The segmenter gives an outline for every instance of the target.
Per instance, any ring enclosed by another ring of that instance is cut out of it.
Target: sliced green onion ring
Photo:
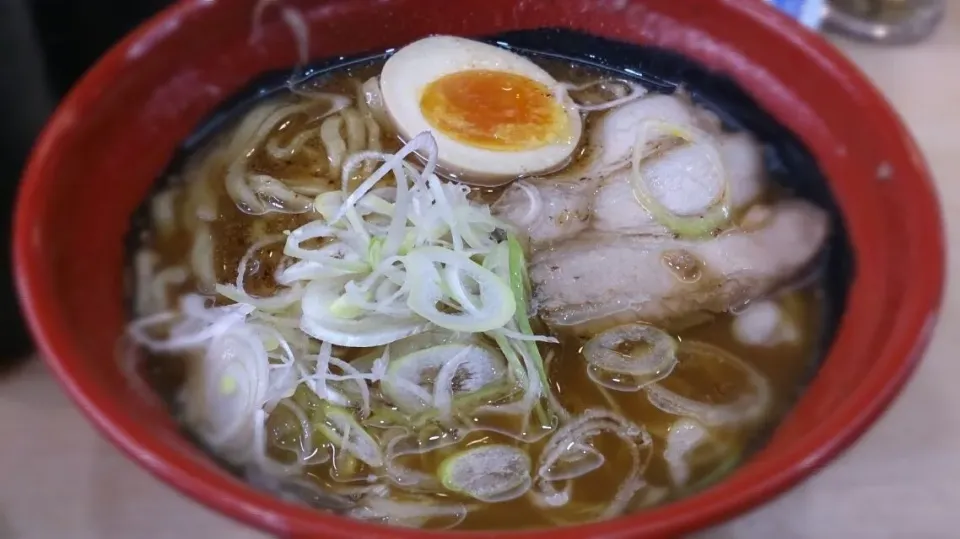
[[[412,352],[392,359],[381,383],[381,391],[398,408],[410,414],[420,413],[431,407],[438,407],[441,412],[449,413],[458,399],[503,380],[506,372],[506,365],[501,355],[487,346],[469,342],[444,344]]]
[[[469,449],[449,457],[442,462],[438,470],[441,483],[450,491],[466,495],[484,502],[493,503],[508,501],[522,496],[530,489],[532,482],[530,475],[531,462],[527,452],[519,448],[503,445],[487,445]]]
[[[330,282],[317,280],[307,285],[301,304],[303,313],[300,322],[300,327],[303,332],[319,340],[340,346],[357,347],[366,347],[381,346],[424,331],[430,327],[429,323],[417,317],[400,318],[372,313],[358,319],[341,318],[331,311],[331,307],[339,296]]]
[[[531,493],[536,504],[542,507],[560,507],[569,503],[572,493],[569,482],[566,488],[559,489],[557,484],[569,481],[577,471],[582,475],[592,472],[604,465],[589,451],[591,439],[601,434],[612,434],[622,441],[631,458],[630,469],[617,471],[624,479],[616,490],[610,503],[597,511],[596,518],[610,518],[621,513],[639,489],[645,486],[643,475],[652,457],[653,442],[651,436],[643,427],[633,424],[621,416],[604,410],[591,409],[558,429],[542,450],[538,461],[536,480]]]
[[[693,418],[706,426],[726,426],[740,424],[757,420],[768,410],[772,397],[771,385],[760,372],[737,356],[709,343],[688,340],[684,340],[679,349],[681,356],[687,354],[696,359],[724,362],[735,367],[744,373],[752,390],[741,395],[733,402],[728,404],[712,404],[685,397],[667,389],[660,382],[649,385],[644,388],[650,403],[663,411],[671,414]]]
[[[670,375],[677,363],[676,353],[678,344],[676,339],[669,334],[649,324],[635,323],[613,328],[602,333],[589,340],[583,347],[583,354],[588,364],[587,371],[589,377],[597,384],[616,391],[635,392]]]
[[[731,217],[730,189],[724,166],[716,144],[710,135],[692,126],[684,126],[657,120],[647,120],[639,130],[638,138],[634,146],[630,179],[637,201],[653,216],[655,220],[680,236],[693,238],[708,235],[727,224]],[[711,158],[723,175],[723,184],[718,198],[704,213],[693,215],[677,215],[662,204],[650,191],[646,181],[641,172],[643,160],[649,156],[648,144],[655,140],[655,135],[675,137],[692,144],[703,144],[708,150]]]
[[[414,312],[438,326],[449,330],[475,333],[488,331],[501,327],[512,319],[516,310],[515,300],[507,284],[494,274],[473,261],[465,254],[438,247],[422,247],[411,251],[405,258],[406,271],[411,275],[408,305]],[[466,278],[477,284],[479,294],[474,298],[462,293],[461,281],[454,286],[452,280]],[[457,302],[460,313],[443,312],[437,305],[451,292],[458,294],[451,298]],[[438,271],[435,264],[442,264],[445,271]]]
[[[376,468],[380,467],[385,463],[378,443],[355,419],[352,412],[329,404],[324,406],[324,421],[316,425],[317,429],[329,440],[341,450],[349,453],[369,466]]]

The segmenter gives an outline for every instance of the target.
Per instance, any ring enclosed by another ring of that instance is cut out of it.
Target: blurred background
[[[168,3],[160,0],[0,0],[0,116],[4,119],[0,133],[0,186],[2,259],[0,263],[0,363],[10,363],[30,352],[30,342],[19,312],[13,287],[9,239],[13,204],[21,170],[33,141],[55,104],[77,79],[109,46],[141,21]]]

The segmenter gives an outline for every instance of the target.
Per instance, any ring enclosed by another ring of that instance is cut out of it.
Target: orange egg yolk
[[[487,70],[467,70],[446,75],[428,84],[422,94],[420,101],[421,112],[431,127],[448,137],[467,145],[495,151],[514,151],[531,150],[570,138],[568,118],[564,109],[545,85],[516,73]]]

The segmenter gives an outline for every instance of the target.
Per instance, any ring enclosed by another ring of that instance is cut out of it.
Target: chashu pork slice
[[[700,120],[703,116],[697,114],[703,109],[698,109],[688,98],[678,95],[650,94],[650,95],[617,107],[603,116],[592,131],[589,143],[593,149],[592,161],[588,167],[588,172],[597,171],[609,171],[629,164],[641,128],[648,120],[657,120],[676,125],[708,128]]]
[[[709,313],[722,312],[768,292],[794,277],[812,262],[826,241],[830,220],[823,210],[805,201],[789,200],[771,206],[764,220],[749,230],[733,229],[709,240],[687,241],[655,236],[588,233],[535,253],[531,258],[530,274],[534,289],[534,302],[545,321],[556,329],[568,329],[587,335],[621,324],[642,321],[674,329],[700,321]]]
[[[690,214],[712,202],[716,185],[700,184],[711,173],[709,160],[700,147],[690,145],[681,147],[655,159],[648,159],[641,167],[641,174],[651,182],[655,196],[669,209],[679,214]],[[625,169],[604,179],[590,205],[592,227],[598,231],[656,235],[673,235],[662,225],[637,201],[630,178],[630,169]],[[717,138],[718,150],[729,192],[729,202],[734,211],[741,210],[757,200],[763,193],[767,180],[763,163],[762,148],[748,133],[724,133]]]
[[[637,200],[631,180],[629,157],[632,151],[622,144],[626,141],[635,140],[642,121],[651,118],[662,118],[690,126],[698,122],[691,107],[678,97],[660,95],[640,100],[613,111],[598,128],[594,143],[598,145],[594,164],[581,174],[529,179],[513,183],[493,206],[494,213],[528,236],[533,244],[551,243],[571,238],[588,229],[609,232],[673,236],[672,232],[658,222]],[[699,145],[685,145],[644,161],[641,172],[650,185],[653,195],[668,209],[680,215],[695,214],[714,203],[725,178],[729,191],[729,202],[735,211],[746,207],[761,197],[767,182],[761,146],[751,135],[743,132],[713,134],[723,170],[717,170],[706,149]]]
[[[537,178],[529,180],[514,182],[492,206],[493,213],[521,231],[535,244],[549,243],[573,237],[587,228],[591,215],[590,207],[596,190],[595,182],[589,180],[583,181],[576,179],[552,179]]]
[[[511,184],[492,207],[493,213],[527,236],[533,244],[547,244],[571,238],[587,229],[595,213],[592,209],[598,187],[605,177],[612,173],[623,179],[623,170],[629,165],[634,145],[644,121],[657,119],[680,125],[694,125],[698,123],[697,109],[684,96],[653,94],[614,109],[602,117],[593,131],[588,144],[592,148],[585,162],[575,168],[574,173],[565,172],[557,176],[529,179]],[[649,214],[635,203],[627,209],[641,213],[637,218],[649,222]]]

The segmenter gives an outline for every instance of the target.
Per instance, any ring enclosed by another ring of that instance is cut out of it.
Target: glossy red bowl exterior
[[[855,440],[888,405],[918,362],[934,327],[944,279],[944,244],[938,204],[924,160],[889,105],[855,68],[826,42],[755,0],[306,0],[296,3],[310,23],[312,58],[323,58],[397,46],[432,33],[480,35],[540,27],[567,27],[614,39],[674,49],[734,78],[766,109],[801,138],[819,160],[841,208],[858,263],[846,310],[822,370],[767,447],[726,481],[696,496],[646,512],[581,527],[524,532],[456,534],[474,537],[577,539],[593,537],[644,538],[671,536],[715,523],[769,499],[820,467]],[[83,79],[59,107],[39,141],[26,172],[15,217],[15,264],[23,305],[48,364],[75,401],[109,439],[157,477],[212,508],[283,537],[360,539],[445,536],[361,523],[291,505],[257,491],[226,473],[180,434],[162,406],[135,393],[126,383],[113,357],[124,322],[122,306],[123,238],[130,216],[179,143],[211,109],[259,73],[295,64],[296,43],[273,12],[258,40],[250,41],[253,0],[190,0],[164,11],[113,48]]]

